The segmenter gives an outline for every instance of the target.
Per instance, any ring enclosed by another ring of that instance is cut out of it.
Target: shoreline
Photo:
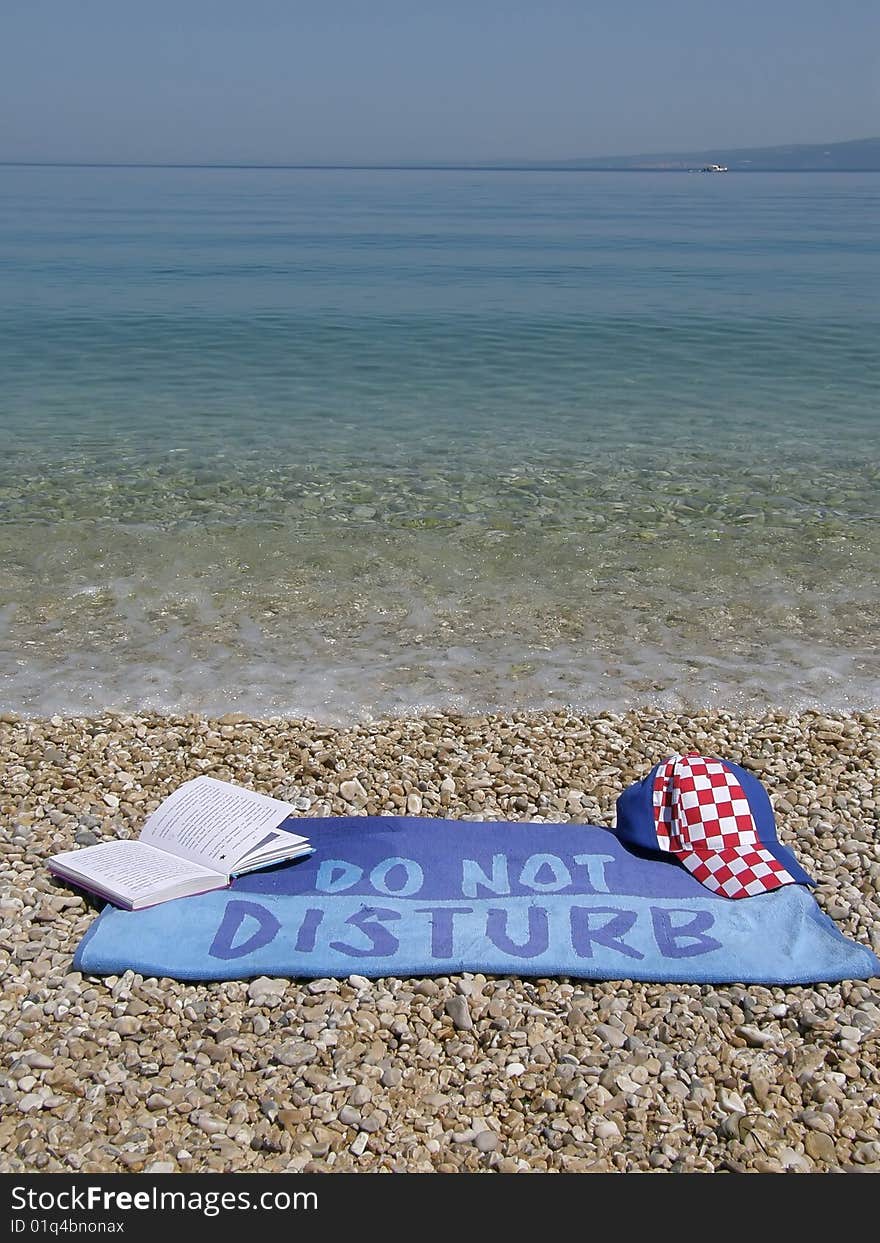
[[[511,819],[609,823],[618,791],[668,751],[691,746],[741,762],[764,781],[775,806],[781,837],[818,880],[817,900],[848,936],[880,949],[880,838],[875,834],[880,712],[737,715],[715,712],[675,715],[655,711],[579,716],[564,712],[462,717],[441,714],[339,727],[286,719],[108,714],[95,718],[0,718],[3,952],[9,978],[0,1006],[7,1078],[0,1090],[0,1168],[6,1171],[399,1170],[808,1170],[880,1168],[880,1118],[875,1089],[880,1037],[880,980],[805,987],[667,985],[467,975],[452,978],[184,984],[135,975],[97,978],[70,972],[72,952],[98,906],[48,875],[43,859],[60,848],[137,832],[151,806],[187,777],[207,772],[290,798],[306,816],[391,812],[481,820]],[[309,1064],[292,1067],[278,1060],[279,1045],[292,1034],[315,1050]],[[364,793],[347,802],[339,787],[356,779]]]

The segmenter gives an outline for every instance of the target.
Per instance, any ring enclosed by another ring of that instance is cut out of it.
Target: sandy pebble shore
[[[43,860],[56,850],[137,832],[149,811],[181,781],[204,772],[289,798],[305,816],[391,812],[462,818],[610,822],[618,791],[670,751],[695,748],[744,763],[764,781],[774,801],[782,837],[819,881],[818,900],[849,936],[880,949],[880,715],[771,714],[746,718],[711,712],[684,717],[642,712],[619,715],[446,716],[340,728],[286,720],[139,716],[38,720],[0,716],[0,948],[5,978],[1,1002],[0,1167],[3,1171],[402,1170],[880,1170],[880,980],[784,989],[481,977],[293,982],[278,980],[191,985],[133,975],[98,979],[70,972],[72,952],[98,908],[47,874]]]

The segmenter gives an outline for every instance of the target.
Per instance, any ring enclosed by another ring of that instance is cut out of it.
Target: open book
[[[177,898],[227,887],[233,876],[312,853],[309,840],[279,826],[295,811],[290,804],[229,783],[203,776],[185,783],[160,804],[146,822],[138,840],[117,840],[61,853],[47,860],[51,872],[132,911]]]

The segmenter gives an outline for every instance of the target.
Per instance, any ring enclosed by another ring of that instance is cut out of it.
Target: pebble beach
[[[70,970],[74,948],[99,911],[98,903],[50,877],[44,860],[59,850],[137,834],[148,813],[182,781],[205,773],[290,800],[304,816],[403,814],[481,820],[521,820],[611,824],[618,792],[666,754],[691,748],[742,763],[762,780],[772,797],[781,837],[818,882],[817,900],[847,936],[880,950],[879,713],[668,713],[644,710],[622,714],[431,715],[337,728],[294,719],[133,714],[39,719],[0,714],[0,949],[5,977],[1,1003],[0,1167],[4,1172],[369,1171],[880,1171],[880,980],[785,988],[483,977],[249,981],[197,984],[137,976],[91,977]]]

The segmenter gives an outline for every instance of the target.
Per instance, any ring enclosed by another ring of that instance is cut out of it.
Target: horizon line
[[[561,172],[585,173],[596,172],[686,173],[700,170],[696,168],[667,165],[656,166],[607,164],[587,159],[584,163],[577,159],[563,160],[558,163],[543,161],[508,163],[498,161],[487,163],[471,162],[331,163],[309,162],[285,163],[150,161],[0,160],[0,168],[56,168],[208,170],[291,171],[406,171]],[[878,172],[878,168],[780,168],[764,167],[754,168],[738,167],[729,171],[741,173],[757,173],[812,172],[825,173]],[[638,156],[628,157],[607,157],[611,160],[639,160]]]

